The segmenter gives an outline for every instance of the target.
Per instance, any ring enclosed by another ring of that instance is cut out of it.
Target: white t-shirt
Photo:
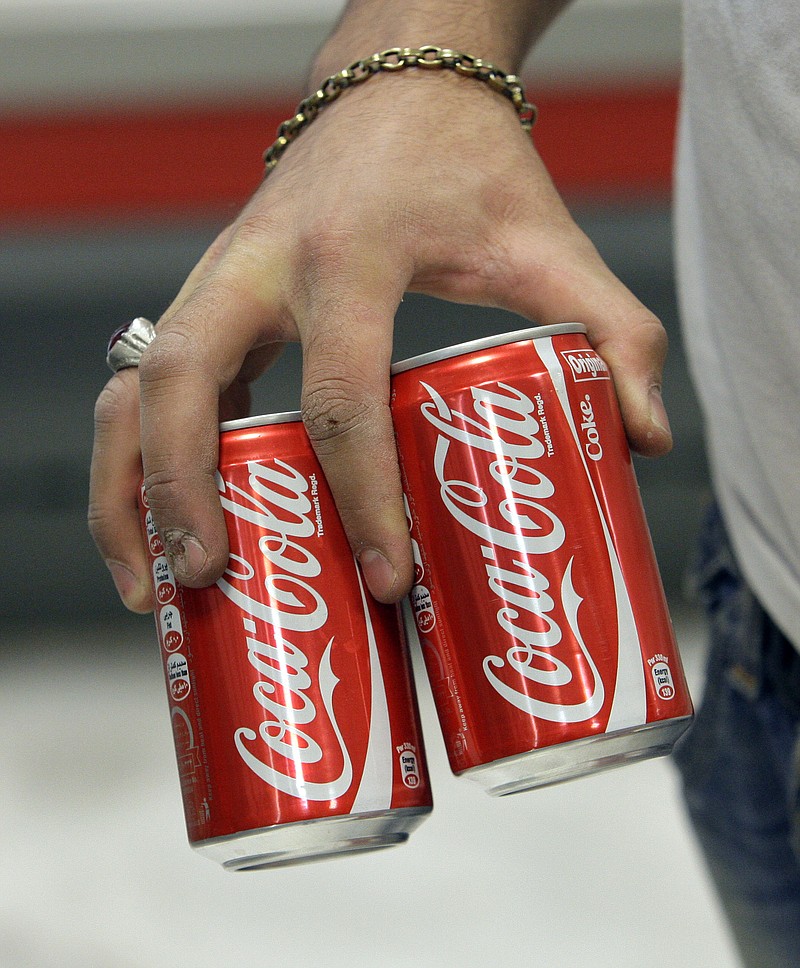
[[[787,636],[800,648],[800,0],[685,0],[684,86],[677,172],[676,213],[677,260],[683,325],[688,354],[704,413],[714,482],[739,562],[758,599]]]

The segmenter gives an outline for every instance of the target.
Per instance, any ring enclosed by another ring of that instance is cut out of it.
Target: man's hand
[[[509,101],[476,81],[449,73],[411,70],[391,76],[379,75],[343,94],[298,137],[237,219],[211,246],[161,320],[138,369],[115,374],[98,400],[91,490],[90,527],[127,606],[138,612],[152,607],[146,556],[139,530],[136,496],[142,466],[150,504],[178,580],[192,587],[208,585],[224,571],[228,555],[227,537],[214,479],[218,453],[218,421],[247,414],[249,383],[267,369],[286,341],[299,340],[303,348],[302,416],[332,490],[348,537],[374,597],[393,602],[409,590],[413,570],[389,408],[389,375],[394,314],[406,290],[510,310],[538,323],[583,322],[592,344],[611,367],[630,444],[644,455],[664,454],[672,443],[659,391],[667,338],[659,322],[612,274],[568,214]]]

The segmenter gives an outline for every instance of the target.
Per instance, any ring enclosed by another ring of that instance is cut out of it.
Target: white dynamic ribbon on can
[[[609,732],[645,723],[647,718],[646,694],[640,641],[626,584],[604,512],[600,502],[583,451],[583,447],[573,417],[563,372],[553,346],[551,337],[535,340],[536,350],[548,370],[583,464],[602,526],[604,538],[611,566],[618,623],[618,657],[616,682],[614,696],[606,730]]]
[[[368,746],[360,784],[350,812],[357,813],[389,809],[392,803],[393,785],[393,764],[390,719],[383,675],[374,630],[360,570],[356,566],[369,648],[371,691],[371,702]]]

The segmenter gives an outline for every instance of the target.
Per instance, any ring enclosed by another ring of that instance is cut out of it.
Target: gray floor
[[[269,872],[230,875],[192,852],[185,841],[177,775],[155,637],[149,621],[120,637],[87,625],[71,633],[28,633],[0,661],[0,968],[257,968],[287,965],[308,968],[480,968],[496,964],[536,968],[735,968],[736,961],[681,808],[676,778],[670,760],[658,760],[498,801],[450,774],[427,690],[421,685],[421,703],[436,804],[433,814],[406,845],[388,851]],[[694,617],[679,611],[674,617],[694,694],[701,689],[702,636]]]

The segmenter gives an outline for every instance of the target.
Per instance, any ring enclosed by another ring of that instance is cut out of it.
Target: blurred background
[[[340,10],[336,0],[0,0],[0,517],[4,551],[0,566],[0,968],[215,966],[235,959],[239,964],[477,966],[495,959],[508,964],[715,968],[734,964],[725,933],[685,823],[671,766],[664,760],[507,801],[492,801],[448,773],[425,687],[420,688],[438,809],[410,845],[392,853],[238,879],[217,871],[186,848],[155,637],[149,619],[126,614],[85,529],[93,402],[106,380],[105,344],[110,331],[137,314],[157,319],[212,238],[234,215],[261,178],[261,153],[302,95],[306,67]],[[618,276],[663,319],[672,343],[664,387],[677,445],[668,459],[636,463],[656,549],[695,693],[702,688],[703,636],[684,584],[708,483],[696,400],[689,384],[677,324],[671,246],[670,193],[679,70],[680,21],[676,0],[578,0],[559,20],[524,71],[528,93],[541,109],[535,140],[573,212]],[[398,316],[396,359],[525,324],[511,315],[407,297]],[[294,409],[299,396],[299,355],[293,347],[255,390],[257,412]]]

